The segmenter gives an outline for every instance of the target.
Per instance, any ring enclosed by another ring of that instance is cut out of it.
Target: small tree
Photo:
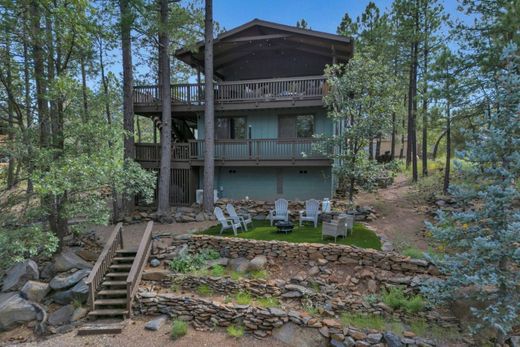
[[[450,246],[454,250],[440,259],[436,258],[432,259],[440,271],[448,275],[446,280],[430,283],[424,290],[434,302],[445,302],[458,299],[467,299],[477,303],[470,309],[479,322],[472,327],[477,331],[489,326],[497,331],[499,343],[503,341],[517,320],[520,300],[520,196],[518,179],[520,175],[520,121],[519,58],[516,46],[511,46],[504,52],[504,63],[505,69],[498,83],[500,91],[498,95],[496,112],[480,119],[479,131],[470,135],[466,151],[459,154],[467,163],[463,169],[459,162],[456,166],[462,174],[463,183],[450,186],[450,192],[466,206],[472,206],[463,212],[439,213],[437,225],[428,225],[436,239]]]
[[[345,65],[334,65],[327,68],[325,72],[330,91],[324,100],[329,110],[328,116],[336,123],[337,131],[330,137],[325,137],[319,149],[334,160],[333,170],[338,177],[340,187],[344,188],[351,202],[355,196],[355,184],[363,184],[365,188],[373,187],[375,172],[375,164],[369,161],[366,149],[369,140],[380,134],[388,134],[391,129],[391,120],[392,114],[399,107],[397,90],[394,79],[385,66],[371,59],[364,54],[358,54]]]

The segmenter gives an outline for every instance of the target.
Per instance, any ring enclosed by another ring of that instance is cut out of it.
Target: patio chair
[[[323,222],[322,227],[322,241],[324,238],[324,236],[329,236],[334,237],[335,242],[337,241],[337,237],[340,236],[346,237],[347,233],[346,224],[346,217],[342,217],[338,219],[339,220],[328,222]]]
[[[235,223],[232,218],[226,218],[221,208],[219,207],[215,207],[214,210],[214,215],[221,225],[220,235],[224,230],[231,229],[233,230],[235,236],[237,236],[237,232],[238,228],[242,228],[241,222]]]
[[[270,221],[270,225],[273,226],[273,222],[278,221],[284,221],[288,222],[289,221],[289,217],[288,202],[286,199],[279,199],[275,201],[275,209],[269,211],[269,215],[268,217]]]
[[[247,225],[252,223],[252,219],[250,215],[248,214],[238,215],[235,210],[234,206],[229,203],[226,205],[226,209],[228,214],[233,221],[233,223],[241,223],[245,231],[248,231]]]
[[[301,228],[302,224],[302,223],[307,221],[309,222],[313,222],[315,228],[317,227],[318,223],[318,218],[320,213],[319,210],[319,201],[318,201],[314,199],[310,199],[305,202],[305,210],[303,210],[299,211],[299,224]]]
[[[354,220],[355,222],[355,216],[350,214],[339,214],[338,218],[345,218],[346,220],[347,236],[350,231],[351,235],[353,231]]]

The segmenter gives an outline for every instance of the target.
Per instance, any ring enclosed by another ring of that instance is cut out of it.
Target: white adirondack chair
[[[286,199],[279,199],[275,201],[275,208],[274,210],[270,210],[269,215],[270,225],[272,226],[274,221],[284,221],[288,222],[289,221],[289,217],[288,202]]]
[[[226,205],[226,209],[228,214],[235,224],[236,223],[241,223],[245,231],[248,231],[247,225],[252,223],[252,219],[250,215],[249,214],[245,215],[238,215],[235,210],[234,206],[229,203]]]
[[[337,221],[325,222],[323,222],[322,227],[322,238],[323,240],[324,236],[329,236],[334,237],[335,242],[337,241],[337,237],[340,236],[346,237],[347,233],[346,224],[346,217],[340,217]]]
[[[346,221],[347,234],[347,236],[349,232],[352,233],[353,231],[353,227],[355,219],[355,216],[350,214],[341,214],[337,217],[339,218],[343,218],[344,217]]]
[[[307,221],[309,222],[313,222],[315,228],[317,227],[318,223],[319,213],[320,215],[319,208],[319,201],[318,201],[314,199],[310,199],[305,202],[305,210],[303,210],[299,211],[299,224],[301,228],[303,222]]]
[[[214,214],[217,219],[221,225],[220,235],[224,230],[231,229],[233,230],[235,236],[237,236],[237,230],[242,227],[241,222],[235,223],[232,218],[226,218],[221,208],[219,207],[215,207],[214,210]]]

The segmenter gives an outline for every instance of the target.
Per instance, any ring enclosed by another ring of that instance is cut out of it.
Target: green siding
[[[243,199],[247,196],[248,198],[256,200],[267,200],[272,201],[277,198],[282,197],[291,200],[304,200],[312,198],[321,199],[331,196],[331,167],[285,167],[281,168],[271,167],[217,167],[215,171],[215,187],[219,192],[219,197],[235,199]],[[277,192],[279,173],[282,178],[282,193]],[[200,177],[200,184],[202,187],[203,177]],[[304,170],[307,173],[299,173]]]

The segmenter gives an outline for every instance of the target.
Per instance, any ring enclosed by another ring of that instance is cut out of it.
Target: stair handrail
[[[110,235],[100,255],[85,282],[89,287],[89,294],[88,299],[91,310],[94,310],[95,293],[101,282],[105,273],[109,268],[118,249],[123,247],[122,232],[123,223],[118,223]]]
[[[132,313],[132,307],[133,299],[140,282],[144,266],[149,255],[151,250],[152,238],[153,221],[148,222],[148,223],[139,245],[138,249],[131,268],[126,281],[127,291],[127,309],[130,316]]]

